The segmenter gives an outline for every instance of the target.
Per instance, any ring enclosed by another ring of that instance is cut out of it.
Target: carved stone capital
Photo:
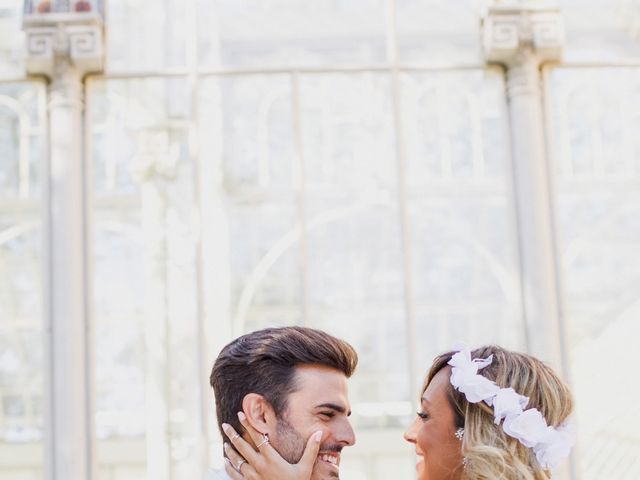
[[[491,63],[497,63],[510,67],[521,64],[524,58],[530,61],[535,60],[538,65],[547,62],[561,60],[564,41],[564,27],[561,13],[559,8],[555,2],[527,0],[510,0],[508,1],[497,1],[489,6],[482,20],[483,45],[486,60]],[[520,54],[525,50],[533,54],[533,56]]]
[[[55,66],[60,63],[71,66],[80,75],[102,72],[104,63],[103,30],[102,20],[96,15],[79,15],[74,13],[64,14],[33,15],[25,16],[24,24],[27,46],[26,51],[27,69],[28,73],[36,75],[43,75],[53,80],[60,70]]]

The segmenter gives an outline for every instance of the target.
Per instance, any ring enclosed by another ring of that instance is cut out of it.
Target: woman
[[[436,358],[426,378],[420,401],[421,406],[416,419],[404,435],[406,441],[415,445],[417,460],[417,480],[549,480],[552,468],[568,455],[573,442],[573,436],[566,422],[573,409],[573,402],[569,389],[548,366],[531,356],[506,350],[496,346],[487,346],[472,351],[464,350],[443,354]],[[256,451],[231,429],[227,434],[245,461],[226,445],[229,460],[225,470],[233,480],[305,480],[310,478],[319,443],[311,438],[301,462],[290,466],[271,448]],[[257,444],[262,437],[244,422],[244,426]]]

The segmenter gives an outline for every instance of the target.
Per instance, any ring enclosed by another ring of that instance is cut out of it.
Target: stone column
[[[89,266],[87,247],[88,218],[86,187],[86,168],[83,152],[83,76],[90,71],[100,71],[102,64],[102,26],[98,16],[55,13],[50,15],[25,15],[24,25],[27,41],[27,67],[30,74],[45,76],[49,81],[49,160],[43,206],[46,249],[46,295],[47,299],[46,360],[48,385],[46,389],[47,477],[52,480],[84,480],[93,478],[91,389],[89,378],[91,371],[89,313],[90,309]]]
[[[493,3],[488,9],[483,19],[483,44],[487,62],[501,64],[506,69],[507,91],[510,116],[513,171],[519,242],[523,303],[529,351],[566,373],[561,320],[559,305],[558,259],[555,246],[549,165],[546,154],[540,68],[543,63],[560,60],[564,40],[562,17],[556,3],[531,0],[513,0]]]
[[[565,354],[564,334],[559,301],[560,287],[558,277],[559,257],[556,251],[550,169],[546,149],[540,67],[543,63],[561,60],[564,35],[561,13],[556,3],[542,0],[507,0],[491,4],[483,20],[483,46],[487,62],[501,64],[506,68],[507,91],[510,117],[514,188],[518,230],[523,306],[527,332],[528,350],[534,355],[543,359],[567,377],[568,366]],[[572,462],[567,462],[554,473],[554,478],[565,480],[575,478]]]

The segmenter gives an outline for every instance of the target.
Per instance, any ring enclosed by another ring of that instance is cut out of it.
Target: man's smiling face
[[[328,367],[313,365],[296,367],[295,381],[296,390],[288,396],[286,412],[277,420],[275,432],[271,437],[271,445],[289,462],[296,463],[300,460],[309,437],[320,429],[323,433],[320,449],[312,474],[311,480],[323,480],[339,478],[340,453],[343,447],[353,445],[355,441],[355,435],[348,418],[351,412],[347,389],[347,378],[342,372]]]

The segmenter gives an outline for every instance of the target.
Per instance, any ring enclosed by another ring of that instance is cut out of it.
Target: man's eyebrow
[[[347,416],[350,416],[352,412],[350,410],[347,412],[346,408],[340,405],[332,403],[324,403],[313,407],[316,409],[324,408],[333,410],[339,413],[344,414],[346,413]]]

